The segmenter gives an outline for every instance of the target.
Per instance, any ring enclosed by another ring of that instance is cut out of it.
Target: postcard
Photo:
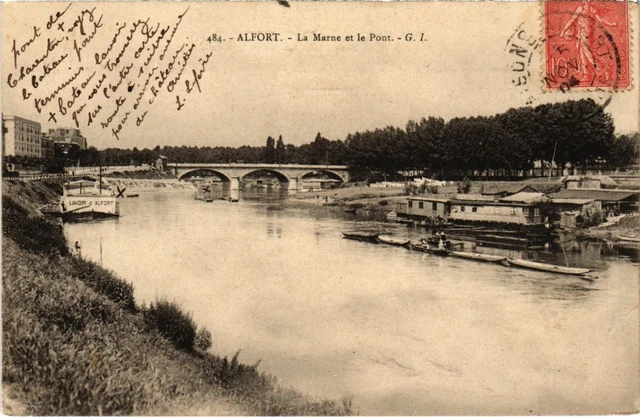
[[[638,413],[640,405],[639,223],[640,168],[639,21],[637,1],[570,1],[286,2],[11,2],[2,4],[2,271],[3,409],[6,414],[107,415],[303,415],[553,415]]]

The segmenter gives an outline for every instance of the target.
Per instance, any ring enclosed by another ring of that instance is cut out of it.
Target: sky
[[[73,3],[57,20],[55,16],[71,3],[3,4],[2,47],[2,112],[40,122],[43,129],[76,126],[71,114],[77,109],[78,125],[91,146],[133,148],[164,146],[263,146],[268,136],[283,137],[284,142],[298,145],[312,141],[318,132],[330,139],[345,139],[347,134],[390,125],[404,127],[408,121],[433,116],[445,118],[498,114],[514,107],[585,98],[604,103],[610,99],[607,109],[614,119],[617,134],[639,131],[640,112],[637,74],[632,73],[632,87],[624,91],[561,92],[544,90],[542,79],[545,49],[528,47],[525,60],[508,51],[518,34],[533,43],[544,35],[541,4],[529,2],[507,3],[290,3],[290,9],[274,3]],[[10,87],[9,74],[15,83],[21,66],[29,67],[47,50],[47,39],[61,41],[32,72],[40,77],[45,65],[68,53],[59,66],[50,70],[36,89],[27,77]],[[171,31],[158,41],[159,49],[145,67],[143,59],[158,36],[158,32],[143,45],[145,27],[173,28],[179,22],[162,60],[159,55]],[[38,113],[34,100],[51,94],[81,68],[81,73]],[[175,55],[176,59],[165,83],[159,88],[157,78]],[[132,66],[114,93],[100,94],[105,87],[117,85],[123,68]],[[125,48],[127,32],[139,18],[148,24],[139,26]],[[40,34],[16,57],[13,44],[19,50],[33,35],[36,26]],[[271,34],[272,41],[248,41],[254,33]],[[314,34],[341,37],[340,41],[313,41]],[[83,45],[97,22],[101,25],[78,54],[75,47]],[[637,26],[637,3],[630,3],[631,20]],[[103,73],[106,77],[95,95],[88,97]],[[82,15],[84,35],[72,23]],[[527,85],[516,85],[518,76],[528,73]],[[144,81],[152,68],[157,67],[145,90]],[[118,27],[127,24],[108,51]],[[184,69],[170,92],[167,84]],[[82,91],[71,104],[73,86]],[[141,103],[135,110],[132,105],[142,91]],[[95,57],[107,52],[106,59],[97,64]],[[637,44],[630,61],[638,63]],[[62,99],[67,113],[63,115],[57,99]],[[137,60],[134,54],[141,45],[143,54]],[[191,46],[191,56],[184,62],[183,55]],[[97,112],[89,126],[89,112]],[[82,90],[82,82],[94,73]],[[126,99],[120,106],[115,99]],[[523,74],[513,70],[524,67]]]

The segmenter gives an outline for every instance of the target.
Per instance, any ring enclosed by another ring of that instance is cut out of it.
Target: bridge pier
[[[289,177],[289,181],[287,184],[287,189],[290,194],[295,194],[298,190],[298,178],[296,177]]]
[[[240,177],[231,177],[230,180],[230,190],[236,190],[234,191],[240,190]]]

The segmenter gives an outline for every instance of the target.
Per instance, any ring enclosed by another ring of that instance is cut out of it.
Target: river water
[[[261,360],[259,369],[276,376],[281,384],[314,396],[339,400],[348,397],[361,415],[510,414],[537,414],[608,413],[630,411],[640,387],[638,262],[630,258],[606,256],[600,244],[571,245],[562,253],[506,253],[596,269],[592,280],[427,255],[385,245],[377,245],[342,239],[342,230],[376,230],[414,238],[425,232],[393,224],[356,221],[344,213],[327,213],[319,209],[284,208],[277,195],[253,192],[242,195],[239,203],[195,201],[193,192],[153,192],[121,201],[121,218],[95,223],[65,225],[68,241],[82,244],[82,255],[100,262],[134,284],[138,303],[164,298],[178,303],[213,334],[213,352],[230,357],[241,349],[240,360],[248,364]]]

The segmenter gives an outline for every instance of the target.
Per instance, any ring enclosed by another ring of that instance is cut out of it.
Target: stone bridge
[[[350,178],[346,166],[340,165],[310,165],[276,164],[256,164],[234,163],[227,164],[205,163],[168,163],[167,166],[177,177],[181,179],[190,173],[201,170],[209,171],[217,175],[227,185],[233,190],[239,189],[242,179],[249,174],[259,171],[267,172],[273,175],[280,183],[282,188],[286,188],[293,191],[298,189],[303,178],[311,174],[320,173],[327,175],[329,178],[341,181],[343,183],[348,182]]]

